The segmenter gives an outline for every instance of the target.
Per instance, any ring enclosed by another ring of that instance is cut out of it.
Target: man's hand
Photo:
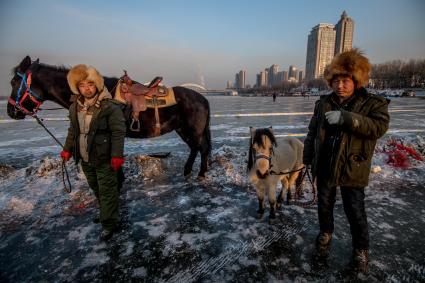
[[[341,111],[330,111],[325,113],[326,118],[329,124],[334,125],[342,125],[344,121],[343,120],[343,119]]]
[[[72,154],[69,152],[64,150],[62,151],[61,151],[60,155],[62,159],[66,162],[71,158]]]
[[[111,166],[113,170],[113,171],[117,172],[120,168],[124,162],[124,158],[118,157],[112,157],[111,160]]]

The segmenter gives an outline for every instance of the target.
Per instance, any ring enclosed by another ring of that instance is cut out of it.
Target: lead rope
[[[62,173],[62,179],[64,187],[64,191],[67,193],[71,193],[71,184],[68,171],[66,165],[65,160],[62,159],[61,169]],[[51,137],[60,145],[62,149],[64,148],[63,144],[51,133],[43,123],[41,119],[35,114],[32,114],[34,115],[30,115],[38,122],[38,124],[42,126]],[[68,184],[68,188],[65,181],[65,177]]]

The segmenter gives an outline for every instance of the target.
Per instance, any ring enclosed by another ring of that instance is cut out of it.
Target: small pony
[[[250,127],[251,134],[248,165],[248,176],[251,183],[255,186],[259,203],[259,208],[257,212],[257,218],[262,219],[264,212],[264,195],[267,190],[270,206],[270,212],[269,221],[272,222],[276,217],[276,192],[277,182],[280,181],[282,185],[282,190],[279,195],[277,201],[278,208],[280,208],[284,196],[284,192],[287,191],[287,203],[292,197],[291,190],[294,186],[304,166],[302,161],[303,157],[303,144],[300,140],[291,137],[280,139],[278,144],[273,133],[272,127],[256,129]]]

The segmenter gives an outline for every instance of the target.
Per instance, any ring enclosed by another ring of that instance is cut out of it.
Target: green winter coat
[[[382,97],[368,93],[365,88],[356,89],[353,105],[350,112],[343,109],[341,110],[344,123],[340,126],[341,132],[339,151],[333,152],[334,168],[331,168],[331,175],[332,180],[327,180],[331,184],[337,186],[366,187],[368,184],[372,158],[377,140],[385,134],[389,126],[388,101]],[[312,174],[316,176],[322,148],[326,134],[324,125],[325,119],[325,113],[332,109],[331,100],[333,94],[321,96],[315,105],[314,113],[308,128],[308,133],[304,143],[304,149],[303,158],[304,164],[312,166]]]
[[[126,127],[123,113],[118,102],[107,98],[100,101],[100,107],[95,107],[87,139],[89,158],[89,163],[95,166],[107,163],[108,165],[110,163],[111,157],[123,157],[124,145],[124,140],[126,132]],[[78,123],[77,112],[77,103],[76,101],[69,107],[69,113],[70,125],[64,148],[64,150],[72,153],[76,163],[81,159],[79,141],[80,128]]]

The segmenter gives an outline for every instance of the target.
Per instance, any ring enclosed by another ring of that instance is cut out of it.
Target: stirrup
[[[130,128],[131,131],[139,132],[140,130],[140,122],[137,118],[137,120],[133,118],[132,119],[129,129]]]

